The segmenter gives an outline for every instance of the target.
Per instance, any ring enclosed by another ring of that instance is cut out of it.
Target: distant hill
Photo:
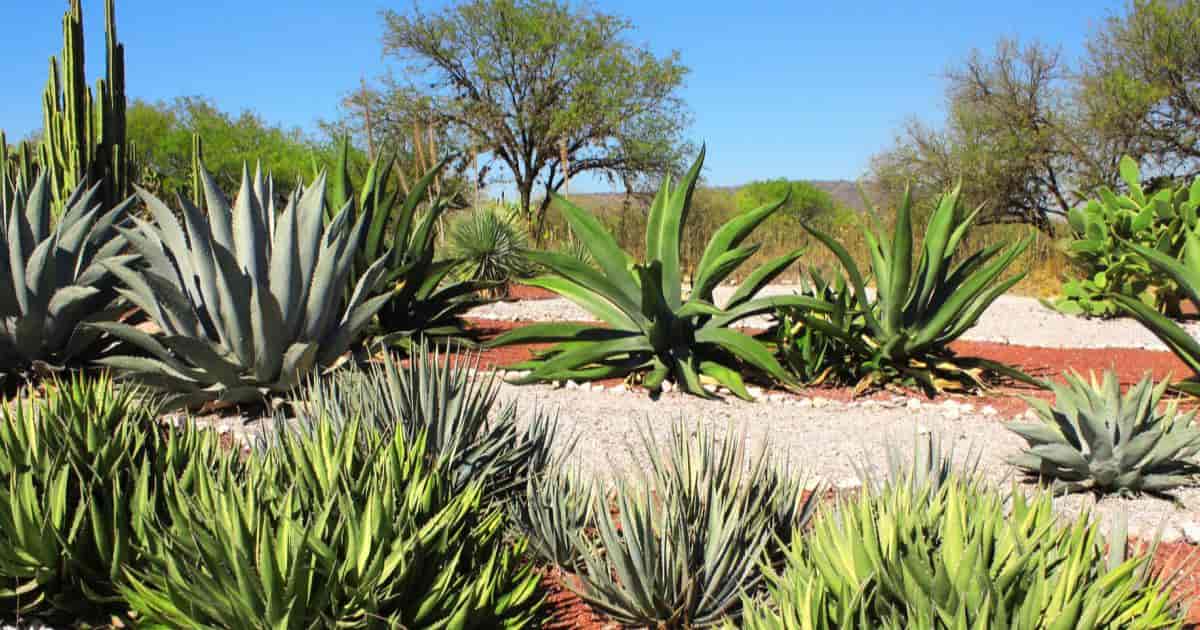
[[[848,180],[806,180],[815,187],[829,193],[838,204],[858,212],[865,208],[856,182]],[[625,197],[624,193],[616,192],[606,192],[602,193],[572,193],[567,195],[577,203],[583,206],[594,210],[619,206]],[[714,189],[736,192],[741,186],[718,186]]]

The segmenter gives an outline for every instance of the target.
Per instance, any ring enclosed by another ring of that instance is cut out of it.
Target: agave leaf
[[[693,286],[704,286],[706,276],[713,275],[717,259],[724,255],[741,244],[749,234],[787,202],[790,197],[790,192],[781,200],[740,215],[726,223],[714,233],[704,251],[696,268]],[[711,295],[701,294],[707,300],[712,301]]]
[[[555,196],[556,206],[570,225],[573,233],[588,249],[608,280],[614,285],[630,300],[636,300],[641,293],[626,263],[626,257],[615,240],[591,214],[561,197]]]

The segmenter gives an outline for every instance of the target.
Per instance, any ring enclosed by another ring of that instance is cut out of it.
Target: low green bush
[[[811,385],[847,385],[856,383],[861,377],[862,366],[847,339],[861,339],[868,334],[866,320],[861,311],[863,307],[856,293],[841,274],[829,281],[814,267],[800,289],[800,295],[823,302],[829,306],[828,313],[785,307],[775,310],[775,324],[762,337],[772,343],[781,362],[800,382]],[[809,325],[809,320],[821,321],[823,326]],[[826,326],[838,331],[836,335],[827,333]]]
[[[522,278],[532,275],[534,267],[525,254],[531,245],[514,211],[496,206],[483,206],[457,216],[451,224],[449,231],[449,252],[451,257],[462,261],[471,280],[484,283],[501,293],[505,291],[508,284]]]
[[[901,479],[869,485],[862,491],[817,514],[808,533],[792,541],[783,570],[770,573],[765,598],[745,597],[746,612],[740,626],[752,630],[811,630],[845,628],[1002,628],[1025,629],[1078,628],[1179,628],[1185,611],[1171,590],[1175,576],[1156,574],[1149,565],[1152,553],[1131,556],[1121,522],[1106,539],[1086,512],[1071,523],[1060,522],[1047,492],[1028,497],[1019,487],[1002,493],[971,474],[949,473],[945,476],[907,473]]]

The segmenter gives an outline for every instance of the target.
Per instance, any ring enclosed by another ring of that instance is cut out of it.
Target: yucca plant
[[[488,284],[474,281],[454,282],[452,273],[464,265],[460,258],[436,256],[436,241],[439,221],[448,206],[448,199],[431,193],[430,186],[449,160],[444,160],[431,168],[405,193],[389,183],[396,168],[395,156],[380,156],[373,161],[356,191],[350,169],[348,142],[344,140],[334,168],[330,193],[335,208],[349,204],[357,220],[366,220],[368,224],[361,248],[356,248],[352,276],[362,274],[379,261],[383,264],[381,281],[370,289],[389,296],[379,311],[378,340],[385,345],[411,349],[411,342],[420,338],[470,340],[470,335],[462,314],[486,302],[478,295]]]
[[[554,457],[553,447],[561,454],[570,453],[573,443],[557,444],[557,420],[535,410],[520,429],[521,415],[515,403],[498,403],[499,386],[494,376],[479,369],[479,358],[444,356],[424,343],[417,345],[409,361],[392,355],[366,368],[350,367],[324,380],[310,382],[297,393],[299,416],[327,418],[341,425],[357,419],[384,435],[400,434],[411,442],[422,434],[429,459],[438,463],[440,474],[457,491],[475,483],[484,487],[486,499],[503,499],[524,487],[528,478],[546,471]]]
[[[739,627],[755,630],[818,630],[842,628],[1010,628],[1023,630],[1061,628],[1179,628],[1183,623],[1183,609],[1173,591],[1174,575],[1157,574],[1149,564],[1154,550],[1131,557],[1122,519],[1105,539],[1086,512],[1068,525],[1055,514],[1050,493],[1028,496],[1018,487],[1007,493],[990,488],[980,478],[955,473],[935,485],[906,478],[865,489],[820,513],[805,536],[793,539],[783,571],[769,573],[766,599],[745,598],[746,611]]]
[[[653,470],[638,477],[615,481],[615,515],[610,515],[606,497],[596,493],[589,528],[573,538],[583,573],[580,597],[621,624],[668,629],[711,626],[738,614],[741,597],[761,580],[759,563],[769,560],[778,543],[787,544],[793,532],[801,530],[813,512],[818,491],[804,496],[803,484],[774,465],[766,455],[767,445],[753,458],[748,457],[741,437],[720,438],[704,431],[693,432],[680,423],[673,427],[669,450],[664,457],[647,435],[643,439]]]
[[[1195,412],[1179,413],[1173,400],[1160,412],[1159,407],[1168,383],[1155,384],[1148,374],[1123,395],[1115,373],[1106,369],[1101,382],[1093,374],[1086,381],[1076,373],[1065,374],[1066,384],[1051,384],[1055,394],[1054,406],[1044,400],[1029,398],[1028,402],[1041,419],[1031,423],[1011,422],[1007,426],[1027,441],[1030,448],[1011,459],[1011,463],[1065,491],[1091,491],[1101,493],[1163,493],[1177,487],[1193,483],[1200,469],[1194,458],[1200,450],[1200,429],[1195,426]]]
[[[122,231],[142,257],[144,265],[110,264],[106,266],[124,283],[119,292],[143,310],[158,330],[153,334],[126,324],[110,323],[95,325],[150,355],[108,357],[100,361],[169,394],[173,404],[192,405],[213,401],[224,403],[261,401],[290,391],[315,369],[332,363],[351,349],[389,296],[369,297],[384,277],[386,261],[381,259],[366,269],[350,294],[346,281],[369,224],[367,215],[352,221],[352,209],[347,205],[326,226],[324,179],[293,192],[281,212],[277,212],[272,177],[243,169],[241,189],[232,206],[210,175],[202,169],[207,209],[202,210],[185,198],[179,198],[183,224],[164,203],[143,189],[137,190],[155,222],[138,221],[136,229]]]
[[[1112,299],[1123,309],[1159,338],[1174,354],[1192,369],[1195,374],[1200,375],[1200,344],[1192,335],[1176,322],[1160,314],[1143,302],[1137,295],[1113,294]],[[1127,245],[1135,252],[1156,268],[1170,276],[1193,304],[1200,308],[1200,235],[1194,230],[1186,233],[1180,261],[1155,249],[1133,244]],[[1194,377],[1186,381],[1175,383],[1171,387],[1194,396],[1200,396],[1200,382]],[[1200,201],[1200,179],[1192,188],[1193,193]]]
[[[744,362],[787,386],[796,384],[762,343],[732,327],[742,319],[786,305],[818,309],[828,306],[804,296],[754,297],[802,254],[797,250],[770,260],[749,274],[722,308],[713,303],[714,290],[759,249],[757,245],[741,245],[755,228],[780,208],[786,199],[736,216],[714,233],[692,275],[690,292],[685,299],[680,266],[680,239],[704,158],[703,151],[677,187],[666,180],[651,205],[646,236],[647,261],[636,264],[594,216],[560,197],[555,200],[576,237],[585,244],[596,262],[596,268],[562,253],[530,252],[531,259],[551,272],[525,283],[548,289],[582,306],[606,325],[543,322],[511,331],[490,342],[492,346],[537,342],[560,342],[531,361],[509,367],[530,372],[513,383],[564,380],[587,380],[635,375],[649,392],[659,392],[664,381],[673,381],[685,392],[708,398],[715,396],[705,386],[705,380],[723,385],[740,398],[751,399],[739,370]]]
[[[116,281],[105,265],[126,263],[136,256],[124,255],[125,240],[117,231],[131,202],[127,201],[110,210],[102,208],[97,186],[76,189],[67,201],[64,212],[55,224],[52,220],[52,197],[45,174],[36,177],[28,190],[20,180],[10,188],[7,179],[1,184],[5,189],[0,244],[0,373],[19,373],[56,368],[94,358],[100,353],[99,332],[80,324],[118,318],[119,309],[113,306]]]
[[[897,382],[921,387],[931,394],[946,390],[962,390],[983,387],[985,371],[1038,383],[1016,370],[987,360],[956,357],[946,346],[970,329],[993,301],[1024,277],[1023,273],[1001,280],[1002,274],[1031,241],[1032,235],[1005,250],[1005,243],[997,243],[964,257],[957,252],[981,208],[966,213],[960,203],[960,187],[942,196],[928,221],[919,259],[915,261],[910,192],[906,191],[896,214],[896,223],[890,235],[885,232],[876,213],[871,211],[873,227],[865,224],[863,230],[871,256],[871,269],[877,287],[873,298],[869,298],[863,275],[845,247],[830,236],[807,224],[805,228],[832,251],[844,268],[863,307],[861,313],[866,321],[865,334],[832,325],[816,316],[804,318],[808,326],[843,341],[854,354],[865,373],[854,387],[856,393]]]
[[[805,309],[782,307],[775,312],[776,324],[761,337],[773,344],[782,364],[801,382],[809,385],[854,383],[858,380],[860,368],[857,356],[847,348],[845,338],[862,338],[868,333],[858,296],[840,274],[831,281],[825,278],[816,268],[809,270],[809,279],[802,287],[800,294],[826,303],[831,307],[828,313],[815,313]],[[806,317],[820,319],[840,331],[841,335],[835,336],[806,323]]]
[[[138,565],[147,525],[159,517],[166,494],[187,494],[195,478],[231,459],[222,450],[215,435],[189,428],[174,432],[156,423],[154,401],[137,389],[119,388],[104,374],[94,378],[75,377],[47,382],[45,398],[26,392],[0,410],[0,602],[6,610],[70,622],[103,620],[125,611],[116,592],[125,569]]]
[[[284,429],[266,449],[251,455],[245,473],[204,476],[193,497],[180,497],[169,505],[168,525],[156,525],[147,547],[147,568],[131,571],[123,594],[144,623],[170,628],[289,628],[336,627],[387,628],[529,628],[538,605],[536,573],[518,561],[525,546],[504,544],[502,512],[488,507],[478,483],[456,492],[427,457],[422,435],[411,442],[400,432],[389,436],[354,421],[343,424],[322,418],[313,424]]]
[[[508,285],[518,279],[531,275],[533,267],[526,255],[529,245],[529,240],[515,215],[500,208],[484,206],[458,216],[451,226],[449,243],[451,256],[462,261],[472,280],[489,284],[492,292],[501,295],[506,293]]]

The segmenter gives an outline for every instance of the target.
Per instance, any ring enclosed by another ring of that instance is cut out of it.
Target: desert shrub
[[[328,420],[340,425],[359,420],[370,429],[388,436],[399,433],[410,443],[416,443],[418,436],[426,436],[420,443],[446,483],[458,492],[473,484],[483,485],[485,499],[502,499],[524,488],[528,479],[548,469],[554,456],[551,450],[557,438],[557,420],[535,411],[524,429],[518,427],[519,411],[515,403],[498,403],[499,386],[494,376],[480,371],[478,360],[442,356],[422,343],[406,363],[393,354],[366,368],[351,367],[323,380],[310,381],[297,394],[299,416],[314,422]],[[572,445],[566,442],[559,452],[569,452]]]
[[[759,292],[802,254],[799,249],[762,264],[749,274],[722,308],[713,304],[714,289],[757,251],[757,246],[741,244],[759,224],[777,211],[783,200],[734,217],[713,234],[692,276],[690,293],[684,300],[680,248],[697,178],[704,159],[703,152],[677,187],[667,180],[652,205],[646,235],[647,260],[637,264],[592,214],[560,198],[557,206],[596,260],[597,267],[587,266],[575,258],[552,252],[530,252],[530,258],[552,272],[526,282],[557,293],[580,304],[606,325],[544,322],[508,332],[490,343],[494,346],[533,342],[558,342],[534,359],[510,368],[530,371],[516,383],[573,379],[577,381],[634,375],[651,393],[660,391],[663,382],[670,379],[686,392],[703,397],[713,396],[701,383],[701,374],[719,383],[741,398],[751,398],[739,373],[742,362],[787,385],[793,382],[762,342],[732,328],[739,320],[786,305],[823,309],[827,305],[802,296],[755,297]]]
[[[509,283],[532,274],[532,266],[525,254],[530,245],[516,213],[496,206],[484,206],[469,211],[456,217],[450,228],[450,256],[463,262],[470,279],[502,289]]]
[[[804,497],[804,484],[767,458],[768,445],[755,456],[748,457],[742,438],[694,431],[680,423],[673,427],[669,446],[663,454],[647,435],[642,440],[653,467],[639,477],[617,479],[614,484],[615,513],[610,515],[605,495],[595,494],[589,527],[574,537],[583,582],[579,595],[619,623],[656,628],[683,628],[710,626],[739,614],[740,598],[761,581],[760,563],[767,561],[802,528],[813,512],[818,491]]]
[[[899,479],[868,485],[854,497],[846,498],[815,516],[809,532],[793,539],[782,571],[769,573],[766,598],[747,598],[742,626],[751,630],[847,628],[1090,628],[1107,627],[1172,628],[1181,625],[1183,609],[1171,591],[1174,577],[1155,574],[1150,565],[1151,554],[1130,556],[1122,521],[1106,539],[1086,512],[1070,523],[1060,521],[1046,492],[1029,497],[1020,489],[1000,493],[975,476],[954,472],[917,479],[911,471]]]
[[[529,475],[524,493],[515,495],[507,504],[513,530],[528,541],[530,551],[536,558],[553,566],[572,567],[582,560],[576,540],[586,535],[584,530],[592,521],[593,500],[597,491],[595,483],[580,472],[562,465],[555,465],[540,475]]]
[[[168,496],[187,496],[196,480],[229,463],[215,436],[192,429],[170,431],[155,423],[153,402],[137,389],[117,388],[106,375],[91,379],[77,376],[61,381],[48,381],[44,399],[27,392],[4,406],[0,416],[0,599],[6,610],[74,623],[104,617],[104,613],[124,613],[117,591],[125,569],[141,565],[147,527],[163,513]]]
[[[845,338],[863,338],[868,332],[859,297],[840,274],[830,282],[817,269],[812,268],[807,281],[802,284],[800,295],[824,302],[830,307],[828,312],[811,312],[807,310],[784,307],[775,310],[775,324],[763,336],[772,342],[781,362],[800,382],[811,385],[832,384],[840,385],[851,384],[859,380],[862,367]],[[832,327],[839,334],[830,334],[825,327]]]
[[[1163,493],[1177,487],[1193,483],[1199,471],[1195,458],[1200,449],[1200,430],[1194,424],[1195,412],[1179,413],[1173,400],[1161,411],[1159,407],[1168,382],[1155,385],[1149,374],[1122,395],[1116,374],[1108,369],[1100,382],[1092,375],[1088,382],[1077,374],[1066,374],[1066,384],[1051,384],[1056,396],[1053,404],[1032,397],[1028,401],[1040,419],[1030,423],[1011,422],[1008,427],[1026,440],[1030,448],[1010,460],[1013,464],[1065,491],[1083,491],[1129,493]]]
[[[1186,294],[1170,276],[1138,254],[1130,245],[1153,249],[1176,260],[1181,259],[1187,233],[1195,229],[1197,210],[1200,206],[1200,177],[1191,186],[1165,187],[1153,192],[1143,188],[1136,162],[1126,156],[1121,163],[1121,175],[1128,189],[1128,194],[1118,195],[1108,188],[1100,188],[1097,199],[1092,199],[1084,206],[1073,208],[1068,215],[1071,234],[1064,244],[1077,276],[1064,283],[1062,296],[1052,303],[1057,309],[1067,313],[1109,318],[1125,312],[1110,296],[1115,293],[1136,298],[1159,312],[1179,316],[1180,302]]]
[[[428,456],[423,434],[411,441],[403,432],[384,433],[353,418],[345,423],[318,416],[314,423],[281,430],[266,448],[250,456],[244,473],[202,476],[193,497],[178,496],[168,504],[169,517],[149,530],[145,567],[131,571],[122,593],[146,624],[177,628],[442,627],[526,628],[536,611],[536,575],[519,561],[524,545],[505,545],[503,512],[487,506],[481,483],[457,491]]]
[[[867,323],[863,335],[857,329],[834,326],[815,315],[804,315],[804,323],[844,342],[859,364],[862,375],[855,387],[856,393],[897,382],[922,388],[931,394],[949,389],[968,390],[984,386],[983,377],[988,371],[1036,382],[1015,370],[989,361],[954,356],[947,346],[973,326],[991,303],[1022,278],[1023,273],[1001,279],[1006,269],[1029,244],[1030,236],[1005,249],[1007,243],[999,242],[965,256],[958,249],[980,210],[966,212],[960,204],[958,188],[943,195],[927,222],[919,258],[915,258],[910,196],[906,193],[897,210],[895,224],[888,232],[874,212],[862,230],[870,251],[870,268],[877,288],[870,298],[861,271],[845,246],[813,226],[806,226],[841,262],[861,306],[858,311]]]

